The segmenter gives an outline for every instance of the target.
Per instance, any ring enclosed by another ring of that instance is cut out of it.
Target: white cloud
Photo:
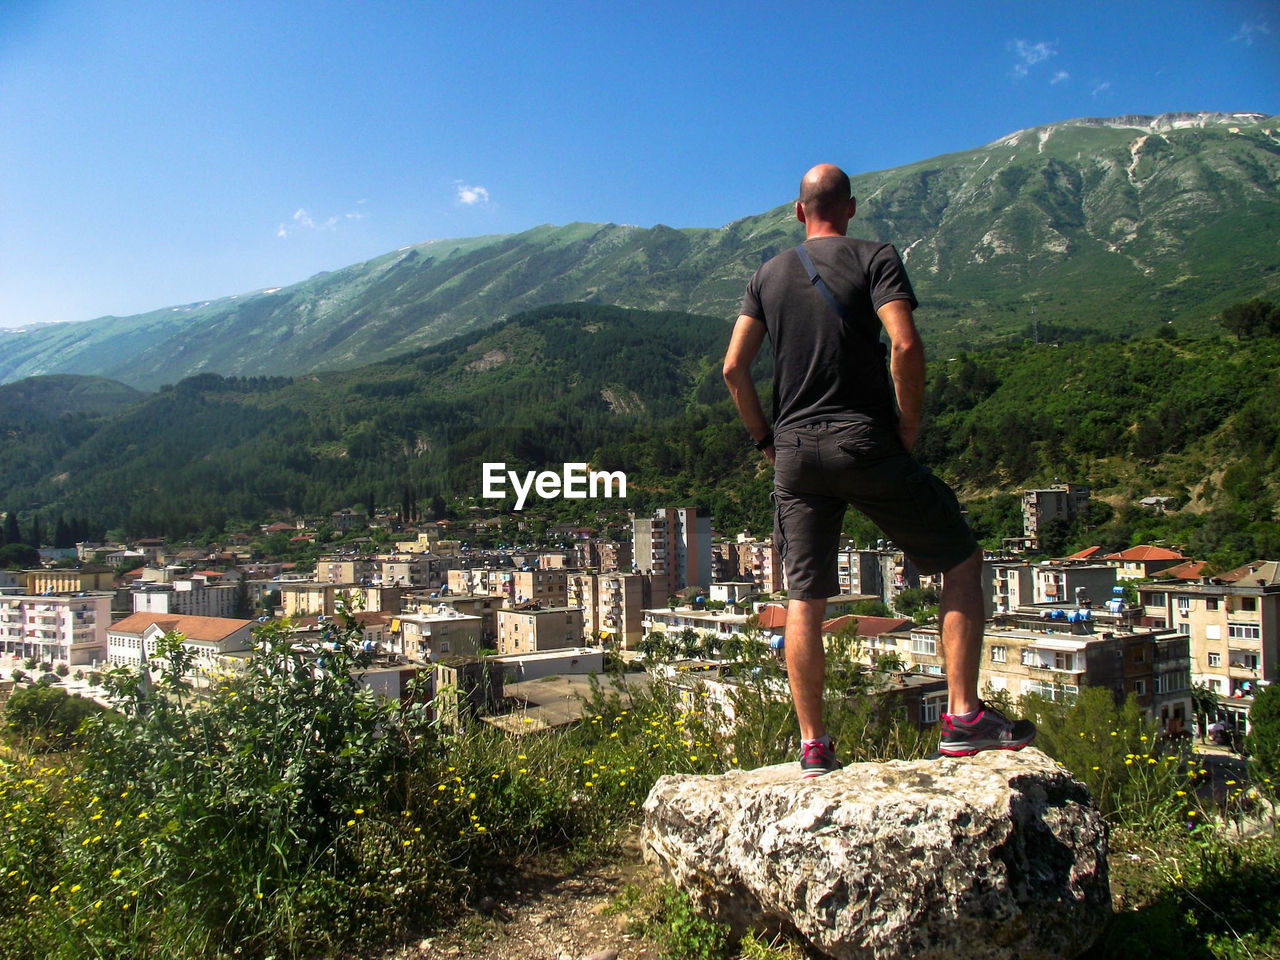
[[[276,236],[280,238],[286,238],[302,229],[332,232],[345,220],[359,220],[364,219],[366,215],[361,212],[350,212],[340,215],[333,215],[318,223],[306,208],[298,208],[291,218],[292,223],[282,223],[277,226]],[[361,199],[360,203],[366,202]]]
[[[1027,76],[1031,68],[1057,54],[1055,42],[1042,41],[1033,44],[1021,39],[1015,39],[1008,45],[1018,60],[1014,66],[1014,73],[1020,77]]]
[[[1230,38],[1231,42],[1242,42],[1247,46],[1252,46],[1255,34],[1269,35],[1271,31],[1266,21],[1259,20],[1251,22],[1247,21],[1242,23],[1236,33]]]
[[[1100,94],[1110,89],[1111,85],[1110,81],[1104,81],[1095,86],[1091,94],[1094,98]]]
[[[1070,75],[1066,70],[1061,70],[1056,72],[1050,81],[1050,85],[1055,85],[1069,80]]]
[[[460,203],[470,206],[489,204],[490,199],[490,193],[485,187],[476,185],[466,185],[457,180],[457,198]]]

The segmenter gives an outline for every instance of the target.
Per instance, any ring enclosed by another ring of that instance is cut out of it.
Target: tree
[[[19,529],[17,515],[15,511],[11,510],[6,513],[4,532],[4,544],[9,545],[21,543],[23,542]]]
[[[0,549],[0,569],[13,567],[17,568],[32,567],[39,563],[39,554],[35,549],[24,543],[17,541],[8,543]]]
[[[12,695],[6,709],[8,727],[24,737],[42,740],[46,746],[59,748],[72,744],[84,718],[101,712],[101,708],[94,702],[75,695],[69,695],[59,687],[37,685],[16,690]]]
[[[1270,301],[1258,298],[1231,305],[1224,310],[1221,319],[1221,324],[1239,340],[1262,334],[1274,334],[1280,331],[1280,307]]]
[[[1251,731],[1246,735],[1244,748],[1249,760],[1254,779],[1270,778],[1274,781],[1280,778],[1280,687],[1270,685],[1259,688],[1249,715]]]
[[[1193,711],[1197,719],[1201,742],[1204,742],[1208,723],[1207,718],[1216,715],[1219,699],[1217,693],[1205,684],[1193,684],[1191,694]]]

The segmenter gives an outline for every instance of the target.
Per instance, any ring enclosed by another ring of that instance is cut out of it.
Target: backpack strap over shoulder
[[[818,272],[812,260],[801,243],[794,248],[811,282],[824,297],[834,312],[843,320],[848,320],[835,297]]]

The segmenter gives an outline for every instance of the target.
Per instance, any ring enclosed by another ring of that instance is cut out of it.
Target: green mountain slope
[[[98,416],[115,413],[145,397],[143,393],[121,383],[101,377],[85,377],[69,375],[52,375],[28,378],[19,382],[0,385],[0,422],[57,420],[60,416],[80,414]]]
[[[851,232],[892,242],[902,250],[923,305],[918,319],[935,356],[999,345],[1036,330],[1057,337],[1147,330],[1171,320],[1181,329],[1204,331],[1224,306],[1280,286],[1280,116],[1196,114],[1072,121],[1015,133],[985,147],[853,178],[860,211]],[[149,389],[202,372],[244,376],[350,368],[430,345],[542,304],[576,301],[733,317],[748,277],[761,261],[798,241],[802,232],[786,204],[717,229],[643,228],[610,224],[546,226],[515,235],[418,244],[293,286],[148,313],[0,334],[0,381],[53,372],[95,373]]]
[[[667,502],[696,503],[713,514],[721,531],[768,528],[770,473],[738,423],[719,374],[730,325],[715,318],[572,304],[541,308],[427,349],[357,370],[274,378],[192,377],[105,418],[63,418],[35,432],[0,463],[0,488],[22,517],[72,515],[134,534],[185,535],[278,515],[321,514],[354,504],[398,505],[409,491],[420,504],[509,507],[510,503],[480,501],[483,462],[504,461],[514,470],[554,470],[575,460],[628,474],[628,499],[531,505],[565,517],[588,518],[598,509],[644,509]],[[1098,343],[1024,344],[932,363],[921,456],[960,487],[974,506],[974,524],[991,543],[1018,532],[1017,490],[1057,478],[1088,483],[1112,506],[1097,514],[1110,525],[1078,534],[1119,547],[1131,536],[1177,538],[1231,562],[1243,554],[1280,552],[1280,527],[1275,523],[1280,465],[1280,411],[1270,399],[1280,390],[1280,342],[1274,339],[1173,338],[1165,336]],[[1151,493],[1174,497],[1183,508],[1157,530],[1132,505]],[[864,540],[873,534],[850,515],[846,529]],[[758,375],[770,377],[766,357]]]

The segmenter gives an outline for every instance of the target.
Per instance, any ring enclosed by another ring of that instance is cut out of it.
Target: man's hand
[[[915,445],[919,430],[918,424],[910,425],[900,422],[898,426],[898,433],[903,446],[910,453]]]

